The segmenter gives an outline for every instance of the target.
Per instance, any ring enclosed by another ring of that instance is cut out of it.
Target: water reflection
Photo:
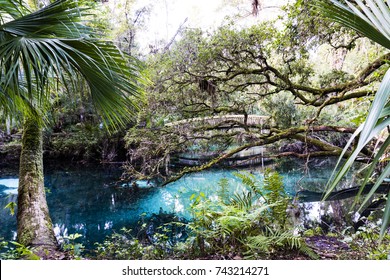
[[[17,229],[16,219],[15,215],[11,215],[10,209],[5,208],[8,204],[12,202],[16,202],[17,198],[17,194],[8,194],[7,190],[5,189],[2,193],[0,190],[0,237],[4,237],[7,240],[15,240],[16,238],[16,227]]]
[[[218,199],[218,184],[221,178],[226,178],[229,183],[229,193],[240,192],[244,188],[240,179],[233,175],[238,170],[211,170],[189,175],[164,187],[160,187],[152,182],[143,181],[138,183],[139,188],[135,189],[129,184],[112,184],[121,176],[121,170],[117,168],[88,168],[68,167],[46,170],[45,179],[45,185],[50,213],[57,236],[66,236],[76,232],[83,235],[83,242],[87,247],[92,245],[96,242],[102,242],[107,235],[124,227],[138,229],[140,217],[144,219],[153,218],[158,219],[157,215],[171,213],[175,213],[186,220],[191,218],[188,210],[190,203],[190,197],[194,194],[204,193],[206,197]],[[283,177],[287,192],[293,195],[297,191],[303,188],[314,190],[318,190],[323,187],[331,171],[333,165],[329,164],[318,167],[312,165],[309,173],[305,171],[304,164],[298,164],[296,160],[292,166],[291,160],[289,164],[281,164],[273,166]],[[16,223],[16,217],[9,214],[9,210],[3,209],[9,202],[16,201],[17,178],[1,178],[0,183],[0,212],[1,222],[0,235],[7,240],[15,239]],[[263,169],[254,168],[246,169],[259,181],[263,180]],[[311,213],[322,211],[317,206],[313,206]]]
[[[0,179],[0,192],[2,192],[4,194],[12,194],[16,195],[17,193],[18,183],[18,179],[14,178],[3,178],[5,179]]]

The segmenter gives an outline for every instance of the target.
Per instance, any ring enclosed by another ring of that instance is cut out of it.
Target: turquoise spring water
[[[58,236],[68,235],[76,232],[82,234],[83,242],[87,247],[92,245],[96,242],[102,242],[107,235],[124,227],[136,229],[140,220],[149,218],[163,213],[173,213],[184,219],[190,219],[189,208],[192,194],[198,195],[202,192],[206,196],[212,199],[218,199],[218,183],[223,177],[228,180],[230,193],[240,192],[244,187],[240,179],[235,176],[235,172],[247,172],[252,174],[260,183],[263,177],[264,170],[260,168],[237,170],[228,169],[210,170],[188,175],[175,182],[162,187],[155,182],[139,181],[139,191],[135,191],[129,185],[116,183],[121,173],[120,168],[106,167],[95,167],[91,168],[67,166],[49,169],[45,172],[45,184],[50,214]],[[313,161],[310,165],[310,170],[306,169],[304,163],[296,160],[270,165],[282,175],[286,191],[293,196],[300,189],[321,190],[326,182],[334,165],[332,161]],[[14,176],[2,176],[0,180],[0,217],[1,221],[0,236],[7,240],[12,240],[16,238],[16,217],[10,215],[10,211],[4,208],[8,203],[17,199],[17,189],[18,179]]]

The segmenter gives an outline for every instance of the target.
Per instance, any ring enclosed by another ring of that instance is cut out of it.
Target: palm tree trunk
[[[43,149],[42,145],[43,139],[41,124],[32,118],[27,117],[23,125],[22,148],[20,159],[18,198],[17,229],[18,242],[26,246],[31,246],[36,249],[38,255],[45,250],[57,248],[57,242],[52,227],[52,223],[49,214],[44,185],[43,164]]]

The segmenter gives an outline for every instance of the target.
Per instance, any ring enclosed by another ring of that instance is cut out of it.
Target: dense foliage
[[[302,0],[284,7],[287,17],[273,22],[262,22],[256,25],[244,28],[228,22],[211,33],[196,29],[189,29],[182,33],[182,39],[172,46],[169,51],[158,54],[149,60],[153,84],[147,96],[148,107],[140,113],[139,122],[143,137],[139,138],[135,130],[130,130],[126,138],[131,156],[130,174],[138,175],[133,166],[144,175],[155,176],[161,174],[174,155],[195,150],[206,153],[217,151],[217,155],[223,155],[204,165],[205,169],[250,147],[271,145],[269,157],[292,155],[300,157],[339,155],[349,136],[342,133],[352,133],[366,115],[368,105],[387,66],[388,55],[384,50],[351,32],[321,17],[313,6]],[[301,149],[279,149],[290,141],[304,143]],[[263,124],[254,124],[249,121],[251,115],[269,117]],[[206,120],[186,123],[186,119],[220,117],[211,123]],[[324,65],[325,53],[317,56],[316,52],[329,53],[329,66]],[[224,116],[241,115],[241,120],[225,120]],[[369,148],[361,150],[366,156],[370,155]],[[148,145],[159,147],[148,152]],[[271,150],[276,142],[278,148]],[[190,169],[184,172],[200,170]]]
[[[378,244],[379,230],[375,225],[375,218],[371,217],[359,231],[355,232],[350,228],[344,225],[326,229],[321,228],[322,224],[311,224],[308,230],[298,221],[296,214],[302,210],[287,197],[279,174],[268,170],[265,174],[263,182],[258,182],[249,173],[237,173],[236,176],[240,178],[246,187],[245,191],[232,193],[227,192],[227,186],[230,182],[226,179],[220,180],[218,188],[218,199],[208,197],[203,193],[194,193],[191,197],[191,207],[192,219],[184,223],[171,214],[171,221],[165,224],[155,225],[155,231],[149,230],[152,226],[148,220],[141,219],[138,231],[124,229],[108,237],[104,242],[97,244],[94,251],[88,257],[102,259],[282,259],[386,259],[390,243],[389,235],[382,244]]]
[[[13,151],[18,159],[22,149],[36,143],[37,178],[43,198],[42,146],[47,158],[106,162],[125,161],[123,180],[162,178],[165,184],[178,179],[186,174],[217,166],[248,166],[262,159],[297,157],[309,160],[314,157],[342,156],[349,159],[331,184],[330,193],[356,159],[370,165],[354,175],[358,184],[365,185],[372,181],[374,187],[359,209],[363,219],[357,222],[351,222],[359,194],[345,218],[348,222],[338,224],[338,228],[325,229],[311,223],[309,231],[296,224],[299,207],[285,192],[280,175],[268,169],[262,183],[256,182],[250,174],[237,174],[247,188],[242,193],[228,193],[228,180],[219,181],[218,199],[207,197],[202,193],[194,193],[191,199],[191,221],[182,221],[172,214],[172,221],[150,233],[147,222],[141,217],[139,231],[125,229],[110,236],[90,252],[77,242],[78,234],[65,236],[61,244],[60,258],[135,259],[160,259],[357,258],[386,259],[390,244],[387,225],[390,221],[390,202],[387,196],[374,195],[375,190],[389,175],[388,154],[389,94],[388,53],[390,32],[379,23],[389,17],[389,5],[383,1],[344,1],[306,0],[290,1],[281,8],[281,16],[271,21],[259,21],[253,25],[241,25],[237,18],[227,18],[218,28],[207,30],[180,25],[174,37],[168,42],[154,42],[147,55],[138,45],[137,37],[147,26],[151,4],[133,10],[134,1],[101,4],[97,1],[81,1],[81,10],[77,1],[60,0],[46,6],[38,1],[28,1],[40,8],[35,11],[15,0],[0,0],[0,146],[0,155],[7,161]],[[1,259],[39,258],[32,242],[6,242],[0,239]],[[349,247],[337,255],[328,254],[312,244],[319,238]],[[254,12],[261,7],[261,1],[253,1]],[[31,135],[31,124],[42,134]],[[368,204],[379,206],[379,210],[373,211]],[[50,216],[46,224],[51,231]],[[94,12],[86,15],[84,9]]]
[[[121,233],[114,234],[102,244],[98,244],[97,253],[98,258],[109,259],[157,259],[176,258],[183,259],[206,258],[229,259],[252,259],[277,257],[280,252],[287,252],[297,250],[312,258],[317,258],[316,254],[307,246],[303,238],[293,232],[294,228],[292,227],[286,211],[289,204],[280,176],[274,172],[266,171],[263,186],[257,182],[248,174],[238,174],[247,189],[241,192],[232,194],[225,193],[227,181],[222,179],[219,186],[221,195],[217,201],[207,197],[202,193],[191,195],[191,206],[192,220],[186,223],[174,221],[170,224],[162,225],[163,230],[159,233],[143,238],[141,233],[134,237],[130,232],[125,230]],[[186,228],[187,237],[184,242],[177,237],[182,235],[182,227]]]

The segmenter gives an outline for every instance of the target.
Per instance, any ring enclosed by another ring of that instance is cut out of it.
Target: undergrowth
[[[288,218],[287,211],[290,202],[284,190],[281,176],[277,172],[265,171],[263,183],[260,185],[250,173],[239,173],[235,175],[241,179],[245,187],[244,191],[229,194],[227,186],[230,183],[226,180],[220,180],[217,200],[206,197],[204,193],[195,194],[191,195],[191,204],[190,209],[193,218],[189,223],[175,222],[161,227],[159,232],[150,237],[136,238],[131,231],[123,229],[121,233],[115,233],[104,242],[96,245],[95,258],[102,259],[206,259],[210,258],[221,259],[249,259],[270,258],[282,252],[297,251],[308,258],[316,259],[317,255],[307,245],[301,236],[294,234],[293,227]],[[172,224],[181,227],[185,227],[188,236],[185,241],[172,239]]]
[[[76,234],[64,237],[61,249],[72,259],[169,259],[289,259],[294,257],[316,259],[327,253],[309,245],[304,241],[311,237],[321,237],[324,241],[329,235],[325,236],[320,227],[313,229],[306,230],[302,236],[296,232],[287,210],[293,205],[284,190],[281,177],[278,173],[267,170],[261,183],[255,180],[254,176],[248,173],[236,173],[245,187],[243,191],[232,193],[228,191],[230,182],[226,179],[222,179],[218,185],[217,197],[208,197],[203,193],[194,193],[191,197],[190,211],[193,218],[189,221],[185,221],[172,214],[164,214],[170,222],[157,225],[142,218],[137,232],[124,228],[120,231],[108,236],[104,242],[95,244],[95,249],[87,250],[75,240],[82,235]],[[341,251],[336,258],[341,259],[389,259],[390,247],[390,236],[386,234],[382,242],[378,244],[379,230],[376,219],[370,216],[364,225],[356,232],[351,228],[346,228],[335,237],[348,246],[349,250]],[[38,259],[31,249],[13,241],[7,242],[0,238],[0,259]],[[152,224],[157,228],[150,230]]]

